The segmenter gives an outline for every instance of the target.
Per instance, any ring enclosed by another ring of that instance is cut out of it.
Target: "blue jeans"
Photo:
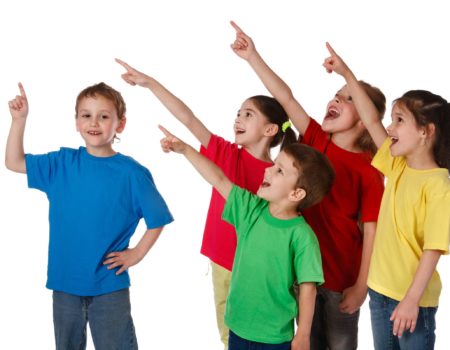
[[[270,344],[255,342],[244,339],[240,337],[230,330],[229,333],[228,346],[228,350],[291,350],[291,341],[279,344]]]
[[[118,291],[102,295],[90,297],[83,297],[55,291],[53,293],[53,316],[56,346],[56,350],[82,350],[86,349],[86,327],[88,322],[96,350],[129,350],[138,349],[137,341],[131,314],[129,291],[128,289],[123,289]]]
[[[399,302],[369,289],[369,293],[370,299],[369,304],[371,316],[372,330],[374,341],[374,346],[375,350],[429,350],[434,349],[435,337],[435,315],[438,307],[420,307],[416,327],[413,333],[408,330],[404,332],[401,338],[393,335],[393,323],[390,319],[392,313]]]
[[[342,313],[339,308],[339,304],[342,299],[342,293],[335,292],[322,287],[318,287],[314,315],[311,330],[311,350],[350,350],[357,349],[358,339],[358,332],[359,310],[352,314]]]

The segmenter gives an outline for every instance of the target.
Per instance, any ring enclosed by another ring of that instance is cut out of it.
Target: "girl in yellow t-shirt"
[[[444,98],[428,91],[420,90],[409,91],[394,101],[391,115],[392,123],[385,130],[371,101],[350,69],[331,47],[327,44],[331,56],[325,59],[324,66],[328,72],[334,71],[344,77],[358,113],[379,149],[372,164],[386,175],[387,182],[380,210],[374,247],[370,267],[368,280],[373,337],[375,350],[384,349],[433,349],[435,340],[435,319],[441,287],[440,279],[436,269],[440,256],[448,253],[450,230],[450,181],[449,177],[450,161],[450,105]]]

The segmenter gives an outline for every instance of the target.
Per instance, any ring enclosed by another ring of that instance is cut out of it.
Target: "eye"
[[[107,115],[102,115],[101,118],[104,119],[109,119],[109,116]]]
[[[283,174],[283,172],[281,168],[278,168],[277,171],[277,173],[282,174]]]
[[[246,112],[245,115],[247,118],[252,116],[250,112]]]
[[[348,96],[347,99],[347,101],[352,102],[350,101],[354,101],[353,100],[351,96]]]
[[[82,114],[81,117],[84,118],[88,118],[92,115],[88,114]]]

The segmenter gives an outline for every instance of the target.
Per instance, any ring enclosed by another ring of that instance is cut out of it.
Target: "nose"
[[[335,96],[334,100],[336,103],[340,103],[341,101],[341,100],[339,96]]]
[[[94,116],[92,117],[91,117],[90,121],[90,125],[93,126],[98,126],[98,118]]]

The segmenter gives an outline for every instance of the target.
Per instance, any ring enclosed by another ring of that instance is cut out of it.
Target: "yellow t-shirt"
[[[418,170],[407,167],[405,157],[391,157],[389,148],[391,141],[388,137],[373,159],[372,165],[381,171],[388,178],[380,209],[374,246],[368,278],[368,286],[379,293],[399,301],[403,299],[415,275],[423,250],[441,250],[444,254],[448,254],[450,231],[450,182],[448,169],[438,168],[426,170]],[[435,270],[419,303],[420,307],[437,307],[441,288],[439,275]]]

